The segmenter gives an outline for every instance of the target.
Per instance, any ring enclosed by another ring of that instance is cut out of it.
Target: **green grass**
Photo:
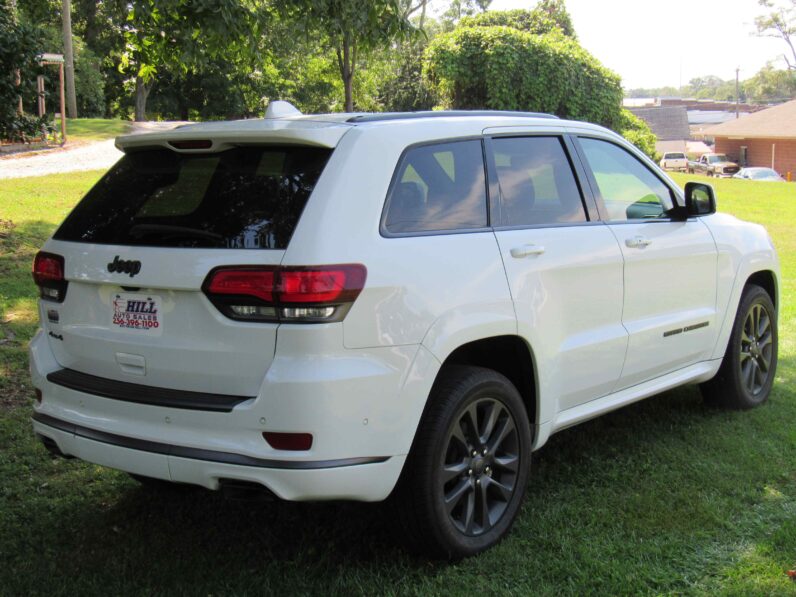
[[[625,595],[648,594],[727,595],[795,595],[796,586],[784,573],[796,565],[796,315],[793,307],[796,297],[796,185],[716,180],[720,210],[767,225],[778,247],[783,269],[780,364],[771,402],[753,411],[740,413],[705,409],[696,388],[681,388],[558,434],[535,457],[527,500],[508,540],[479,557],[451,565],[424,562],[407,556],[390,542],[389,522],[378,505],[340,504],[258,504],[229,502],[200,490],[183,495],[146,491],[121,473],[77,461],[52,460],[34,439],[29,423],[31,392],[26,373],[25,347],[35,327],[34,289],[28,274],[33,253],[82,192],[100,173],[84,173],[5,181],[0,186],[0,341],[0,424],[0,595],[130,594],[402,594]],[[693,177],[674,176],[680,184]]]
[[[67,119],[67,140],[72,141],[78,140],[85,141],[100,141],[114,138],[117,136],[127,134],[132,128],[132,123],[116,119],[84,118]],[[57,130],[60,131],[60,122],[57,123]]]

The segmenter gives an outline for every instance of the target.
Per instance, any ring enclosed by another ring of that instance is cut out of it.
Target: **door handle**
[[[544,246],[529,244],[518,247],[511,248],[510,253],[512,257],[517,258],[523,258],[527,256],[534,255],[539,255],[544,254],[545,250]]]
[[[641,236],[636,236],[631,238],[626,239],[625,243],[627,247],[632,248],[640,248],[642,249],[648,246],[652,243],[651,239]]]

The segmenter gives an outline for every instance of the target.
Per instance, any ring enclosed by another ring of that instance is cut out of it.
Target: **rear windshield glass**
[[[125,155],[88,193],[63,223],[54,236],[58,240],[124,245],[250,249],[285,249],[304,207],[331,153],[329,149],[301,147],[245,147],[212,154],[182,154],[165,149],[147,150]]]

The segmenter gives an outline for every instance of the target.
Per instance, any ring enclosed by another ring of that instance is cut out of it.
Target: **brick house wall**
[[[772,167],[772,145],[774,145],[774,169],[784,177],[790,172],[796,180],[796,139],[771,139],[757,138],[735,139],[716,136],[714,152],[725,154],[734,161],[739,161],[741,146],[747,146],[747,167]]]

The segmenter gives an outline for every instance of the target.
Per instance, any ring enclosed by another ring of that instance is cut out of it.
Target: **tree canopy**
[[[759,5],[768,10],[766,14],[758,16],[755,20],[758,35],[782,39],[786,46],[786,51],[783,55],[789,70],[796,70],[796,0],[786,0],[779,2],[772,0],[758,0]]]
[[[425,73],[440,101],[440,107],[460,109],[487,108],[501,110],[522,110],[548,112],[564,117],[592,121],[611,127],[619,125],[622,94],[619,76],[604,67],[575,41],[558,31],[537,35],[509,27],[469,27],[463,26],[450,33],[440,35],[431,42],[426,54]]]
[[[492,0],[447,0],[447,7],[434,18],[426,0],[109,0],[71,0],[78,104],[81,115],[191,119],[235,118],[259,115],[269,99],[286,99],[305,112],[407,110],[422,110],[437,107],[514,109],[544,111],[618,127],[637,125],[620,111],[621,93],[619,78],[580,46],[563,0],[541,0],[530,10],[486,11]],[[21,26],[31,27],[28,36],[39,51],[61,51],[60,0],[16,0]],[[28,108],[36,100],[34,91],[25,95]],[[48,78],[47,91],[58,89]]]
[[[38,51],[34,29],[19,20],[15,3],[10,0],[0,0],[0,138],[21,141],[41,134],[43,123],[37,119],[27,117],[18,110],[23,93],[30,93],[31,77],[21,78],[22,73],[39,73],[36,58]]]

